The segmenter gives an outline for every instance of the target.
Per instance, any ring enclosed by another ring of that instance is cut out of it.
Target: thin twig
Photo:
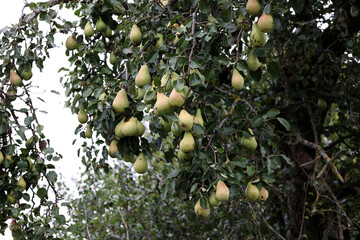
[[[307,195],[309,182],[309,178],[306,184],[305,193],[305,195],[303,207],[302,218],[300,230],[298,240],[302,239],[301,238],[302,230],[303,230],[304,220],[306,208]]]
[[[118,211],[121,217],[124,224],[126,230],[126,234],[127,240],[131,239],[129,238],[129,234],[128,227],[121,211],[118,209]]]

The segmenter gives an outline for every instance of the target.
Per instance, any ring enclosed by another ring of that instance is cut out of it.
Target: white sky
[[[40,124],[44,125],[44,132],[46,136],[50,141],[51,146],[54,150],[62,155],[63,159],[56,163],[56,172],[63,174],[63,180],[72,191],[72,193],[76,193],[76,179],[80,179],[81,168],[82,166],[81,160],[77,157],[77,151],[79,144],[73,146],[72,143],[75,138],[74,131],[78,124],[77,115],[72,115],[70,109],[64,108],[64,103],[66,99],[64,95],[65,89],[63,89],[59,81],[61,76],[57,70],[62,66],[68,66],[67,58],[65,54],[64,42],[68,36],[58,34],[55,38],[55,42],[60,47],[50,50],[50,59],[45,60],[43,72],[39,72],[34,63],[33,72],[33,78],[29,81],[33,81],[34,85],[38,86],[38,89],[34,88],[31,91],[34,106],[40,110],[44,110],[48,114],[40,113],[37,114]],[[0,10],[0,29],[6,26],[18,23],[22,8],[24,4],[24,0],[0,0],[2,4]],[[60,16],[66,16],[69,21],[76,19],[70,11],[60,10],[65,13]],[[0,235],[0,239],[9,240],[13,239],[8,229],[5,236]],[[49,92],[54,89],[61,94],[59,95]],[[46,103],[37,100],[37,97],[42,98]],[[27,2],[42,2],[37,0],[30,0]],[[81,143],[82,139],[77,141]]]

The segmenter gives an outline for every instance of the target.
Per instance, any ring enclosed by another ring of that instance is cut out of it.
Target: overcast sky
[[[66,99],[64,95],[65,90],[62,87],[59,80],[61,76],[57,70],[62,66],[68,66],[64,44],[67,36],[61,35],[56,35],[55,42],[60,47],[50,50],[50,59],[45,60],[43,72],[39,72],[34,63],[32,82],[39,88],[34,88],[30,91],[34,102],[34,106],[40,110],[46,111],[48,114],[40,113],[37,114],[40,124],[44,125],[44,131],[47,138],[51,140],[50,144],[58,153],[62,154],[63,159],[56,163],[56,172],[63,174],[63,182],[74,191],[76,188],[75,180],[80,178],[80,167],[82,167],[81,160],[77,158],[77,149],[79,145],[73,147],[72,143],[75,138],[74,131],[78,125],[77,116],[71,114],[71,110],[63,107]],[[23,0],[0,0],[3,4],[0,9],[0,29],[18,22],[24,2]],[[75,16],[69,11],[68,12],[61,10],[61,16],[65,17],[69,20],[74,20]],[[5,237],[0,235],[0,239],[8,240],[12,239],[10,231],[7,229]],[[45,100],[45,104],[36,98],[39,97]],[[50,92],[54,90],[60,93],[59,95]],[[37,0],[31,0],[30,2],[42,2]],[[79,143],[83,142],[80,139]]]

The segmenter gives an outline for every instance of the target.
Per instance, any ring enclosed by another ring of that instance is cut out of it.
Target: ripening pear
[[[233,69],[233,70],[231,82],[232,86],[235,90],[241,90],[243,87],[244,83],[244,79],[242,75],[240,74],[236,68]]]
[[[14,160],[11,155],[5,154],[5,160],[8,160],[10,163],[11,165],[14,161]]]
[[[213,191],[210,196],[209,200],[210,206],[217,207],[219,207],[221,205],[221,201],[217,200],[215,191]]]
[[[264,46],[266,42],[266,37],[265,33],[262,32],[259,28],[257,23],[254,23],[252,27],[252,30],[250,34],[250,40],[253,46],[259,48]]]
[[[156,43],[156,48],[160,48],[164,41],[163,38],[163,34],[159,33],[156,34],[156,35],[158,39]]]
[[[183,91],[178,91],[174,88],[173,88],[171,93],[169,97],[170,104],[174,107],[180,107],[184,105],[185,101],[185,95]]]
[[[100,94],[98,98],[100,101],[104,101],[106,96],[106,93],[104,92]]]
[[[142,34],[139,28],[136,24],[133,24],[130,34],[130,38],[131,42],[136,43],[134,44],[141,42],[142,38]]]
[[[16,89],[12,88],[14,87],[9,87],[9,88],[6,93],[7,97],[8,100],[10,101],[14,101],[16,99],[17,95]]]
[[[249,14],[253,16],[257,16],[258,12],[259,14],[260,9],[260,5],[258,1],[256,0],[248,0],[246,5],[246,9]]]
[[[113,50],[110,55],[110,62],[113,66],[117,61],[117,57],[114,52]]]
[[[123,133],[122,132],[122,128],[124,125],[125,121],[125,117],[116,125],[115,130],[115,135],[120,138],[124,137]]]
[[[136,135],[134,136],[141,137],[145,132],[145,127],[141,121],[139,121],[136,119],[137,128],[138,130]]]
[[[260,30],[261,31],[265,33],[272,31],[274,27],[274,23],[273,18],[271,14],[267,14],[264,12],[261,16],[258,21],[258,26]]]
[[[72,50],[76,49],[77,43],[76,39],[72,36],[69,36],[66,41],[65,45],[68,50]]]
[[[141,152],[134,163],[134,169],[137,173],[142,174],[146,172],[148,168],[148,164],[145,156],[144,153]]]
[[[148,67],[145,63],[140,69],[136,76],[135,80],[135,84],[140,88],[144,87],[144,86],[152,84],[151,83],[151,78]]]
[[[146,91],[142,88],[136,88],[135,99],[138,100],[142,100],[144,97]]]
[[[115,112],[120,113],[124,113],[127,107],[128,109],[129,107],[129,103],[127,95],[125,89],[121,89],[117,94],[114,100],[113,101],[112,106]]]
[[[253,51],[252,49],[249,53],[248,57],[246,61],[248,68],[251,71],[256,71],[260,66],[261,65],[258,58],[257,57],[253,52]]]
[[[78,114],[78,121],[83,124],[87,122],[88,120],[88,116],[84,107],[81,107],[81,108]]]
[[[186,132],[191,130],[193,126],[194,119],[193,115],[189,114],[185,109],[182,109],[180,112],[178,119],[178,124],[181,129]]]
[[[260,195],[258,200],[261,201],[266,201],[268,199],[269,195],[268,191],[263,187],[261,187],[259,193],[260,191]]]
[[[31,170],[33,167],[33,163],[29,155],[27,158],[27,160],[29,165],[28,169]]]
[[[135,117],[131,117],[128,121],[124,123],[123,127],[121,129],[123,135],[126,136],[136,136],[138,132],[137,119]]]
[[[85,133],[85,137],[88,138],[92,138],[93,133],[91,124],[89,124],[86,129]]]
[[[237,25],[239,28],[243,27],[243,30],[247,32],[250,31],[251,27],[251,24],[249,22],[245,21],[243,21],[244,17],[242,14],[241,12],[237,20]]]
[[[256,185],[253,185],[250,180],[247,186],[245,193],[246,194],[246,198],[250,201],[255,201],[259,198],[260,194],[259,190]]]
[[[194,124],[198,124],[202,126],[204,126],[204,123],[203,118],[201,112],[201,111],[198,107],[195,115],[194,118]]]
[[[91,37],[93,36],[95,32],[92,26],[90,21],[88,21],[85,26],[84,29],[84,33],[86,37]]]
[[[184,136],[180,143],[180,150],[185,153],[190,153],[194,150],[195,146],[195,141],[192,134],[189,132],[185,132]]]
[[[24,191],[26,188],[26,183],[23,177],[21,175],[19,179],[17,182],[17,186],[21,187],[21,191]]]
[[[122,157],[122,159],[126,162],[133,162],[134,158],[134,153],[131,151],[127,151]]]
[[[2,152],[0,150],[0,166],[4,160],[4,156]]]
[[[106,27],[104,31],[102,33],[103,36],[107,38],[109,38],[111,36],[112,32],[111,28],[107,25],[106,26]]]
[[[7,194],[7,198],[10,203],[15,203],[16,199],[14,193],[13,189],[12,191],[11,189],[10,193]]]
[[[161,88],[164,88],[165,86],[165,90],[166,92],[172,90],[173,86],[172,85],[172,80],[171,80],[169,72],[164,72],[166,73],[162,76],[161,81]]]
[[[325,100],[321,98],[319,98],[317,104],[317,105],[320,109],[325,110],[327,108],[327,104]]]
[[[193,156],[193,154],[192,153],[188,153],[188,154],[183,152],[181,149],[179,149],[177,154],[177,158],[178,156],[179,160],[184,161],[191,159]]]
[[[117,143],[115,140],[112,140],[109,147],[108,153],[110,157],[115,158],[116,158],[115,153],[118,152]]]
[[[168,119],[168,121],[166,121],[162,118],[160,118],[160,122],[162,126],[163,126],[166,131],[166,132],[170,132],[171,130],[171,126],[173,122],[172,121]]]
[[[12,85],[17,86],[21,86],[22,84],[22,80],[19,75],[18,75],[14,69],[11,69],[10,72],[10,81]]]
[[[100,32],[101,32],[105,31],[107,26],[103,21],[101,17],[97,20],[96,25],[96,30]]]
[[[30,69],[28,70],[24,70],[21,72],[21,76],[24,80],[28,80],[32,78],[33,74],[32,75],[32,70]]]
[[[210,212],[210,207],[208,199],[206,198],[207,207],[205,209],[201,207],[200,200],[200,198],[197,202],[194,208],[195,212],[198,217],[205,218],[208,216],[209,216]]]
[[[35,135],[33,136],[32,136],[28,139],[27,140],[25,144],[26,148],[30,149],[33,148],[36,143],[38,139],[39,138]]]
[[[181,134],[181,129],[176,122],[173,122],[171,126],[171,132],[176,136],[180,136]]]
[[[242,137],[241,140],[241,145],[249,151],[252,152],[256,150],[257,146],[257,142],[255,137]],[[251,134],[253,135],[253,131],[250,129],[248,129]]]
[[[217,184],[216,191],[216,199],[219,201],[224,202],[222,201],[227,201],[229,198],[229,190],[225,183],[221,180],[219,180]]]
[[[19,228],[19,226],[15,220],[11,220],[13,221],[9,224],[9,229],[13,232],[18,230]]]
[[[172,109],[172,105],[170,104],[169,97],[168,97],[163,93],[159,93],[161,92],[157,93],[157,99],[154,108],[155,113],[158,114],[166,113],[171,111]]]

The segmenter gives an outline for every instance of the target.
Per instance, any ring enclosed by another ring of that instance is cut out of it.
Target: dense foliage
[[[359,237],[360,215],[359,195],[360,103],[360,67],[359,2],[352,0],[315,1],[311,0],[259,1],[261,10],[250,15],[247,1],[201,0],[138,1],[102,0],[52,0],[48,2],[25,4],[20,23],[1,31],[0,60],[0,98],[0,149],[0,190],[1,232],[8,227],[5,221],[13,219],[11,228],[16,239],[296,239],[355,239]],[[61,196],[57,186],[57,175],[52,162],[62,158],[50,147],[36,116],[36,108],[31,101],[31,68],[42,69],[57,34],[67,34],[66,51],[71,68],[61,67],[63,85],[68,99],[66,104],[81,122],[75,131],[84,142],[78,154],[86,168],[85,179],[79,186],[80,197],[63,204],[68,207],[71,218],[68,222],[59,212]],[[213,192],[223,188],[222,180],[231,196],[218,207],[211,206],[210,215],[203,219],[198,215],[207,216],[207,202]],[[264,35],[259,19],[269,14],[273,15],[275,28]],[[270,198],[260,202],[256,194],[244,194],[255,186],[267,188]],[[73,23],[61,17],[61,8],[72,9],[79,20]],[[50,28],[46,31],[39,29],[39,21],[46,22]],[[40,178],[47,186],[37,184]]]

